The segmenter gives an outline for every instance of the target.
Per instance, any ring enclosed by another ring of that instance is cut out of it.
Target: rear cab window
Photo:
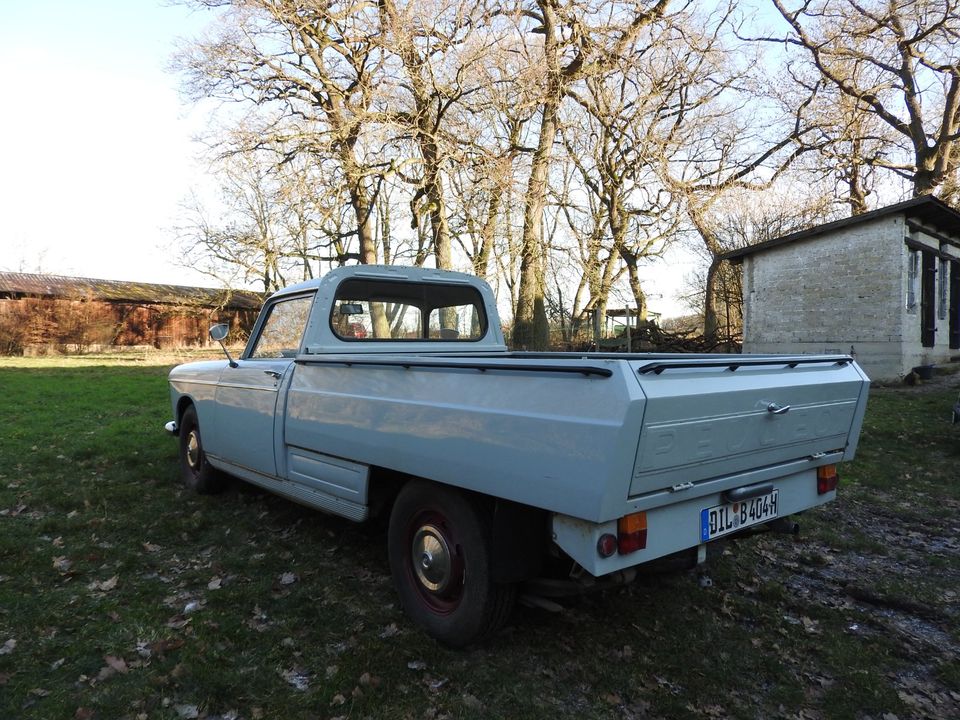
[[[487,319],[481,294],[473,286],[435,283],[416,283],[388,280],[355,278],[346,280],[338,286],[329,324],[338,339],[353,342],[413,341],[476,342],[483,338],[487,330]]]

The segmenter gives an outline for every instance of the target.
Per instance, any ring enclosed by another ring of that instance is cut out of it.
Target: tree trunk
[[[425,165],[425,191],[428,199],[435,257],[437,269],[453,270],[451,242],[451,238],[440,176],[439,160],[438,153],[435,143],[424,139],[424,135],[420,132],[421,144],[421,151]]]
[[[704,338],[709,342],[716,342],[718,338],[719,324],[719,320],[716,307],[716,290],[717,274],[719,269],[720,261],[714,254],[708,269],[705,283],[704,298]]]
[[[647,320],[648,316],[648,307],[645,294],[641,286],[639,279],[637,257],[635,254],[621,250],[621,257],[623,257],[627,266],[629,283],[636,307],[636,317],[639,323]]]
[[[481,232],[481,244],[479,250],[473,261],[474,274],[481,279],[486,279],[489,273],[489,262],[492,254],[495,239],[497,215],[499,211],[500,196],[495,190],[491,190],[487,211],[487,216]]]
[[[520,279],[512,333],[512,345],[517,349],[546,350],[549,343],[549,329],[545,306],[542,227],[548,188],[548,174],[552,149],[558,129],[557,120],[562,84],[557,47],[555,10],[549,2],[539,2],[543,17],[544,39],[544,55],[548,76],[546,92],[541,109],[542,116],[538,144],[533,156],[528,184],[524,200],[525,206],[521,251]]]
[[[551,152],[557,129],[557,105],[555,100],[549,98],[542,107],[543,116],[538,146],[534,154],[525,200],[525,206],[521,253],[520,277],[517,306],[514,318],[512,337],[514,347],[518,349],[545,350],[549,342],[549,331],[544,298],[542,255],[542,226],[548,186],[548,172]]]

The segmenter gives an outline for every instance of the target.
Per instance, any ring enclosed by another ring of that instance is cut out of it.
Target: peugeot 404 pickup
[[[490,287],[480,279],[459,272],[357,265],[285,289],[269,297],[240,356],[179,366],[169,373],[173,418],[166,428],[177,436],[185,484],[201,493],[215,492],[228,474],[316,509],[361,522],[376,515],[388,517],[388,562],[403,609],[427,633],[450,645],[465,645],[497,629],[508,617],[519,588],[534,599],[631,579],[639,567],[666,559],[702,563],[716,541],[768,528],[794,527],[790,517],[836,498],[839,463],[853,459],[865,411],[869,380],[851,357],[840,355],[710,355],[511,352],[507,349]],[[227,327],[211,328],[213,339],[224,340]]]

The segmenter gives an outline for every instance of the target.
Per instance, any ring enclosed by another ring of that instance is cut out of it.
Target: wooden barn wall
[[[251,329],[257,313],[249,310],[222,310],[185,306],[29,297],[16,299],[0,297],[0,354],[22,354],[27,347],[49,347],[62,352],[81,352],[109,346],[150,346],[163,349],[209,345],[207,330],[215,322],[230,322],[233,338],[245,337]]]

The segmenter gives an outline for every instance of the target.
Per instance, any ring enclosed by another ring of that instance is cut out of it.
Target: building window
[[[938,319],[943,320],[948,317],[949,303],[949,271],[950,265],[948,261],[944,259],[940,259],[938,273]]]
[[[937,327],[937,288],[936,284],[937,268],[937,257],[931,252],[921,252],[920,305],[921,342],[924,347],[935,347]]]
[[[955,260],[949,263],[951,267],[950,282],[950,320],[949,347],[952,349],[960,349],[960,262]]]
[[[906,306],[907,310],[915,312],[918,304],[918,298],[920,267],[920,253],[915,250],[910,250],[908,256],[908,272],[907,283]]]

